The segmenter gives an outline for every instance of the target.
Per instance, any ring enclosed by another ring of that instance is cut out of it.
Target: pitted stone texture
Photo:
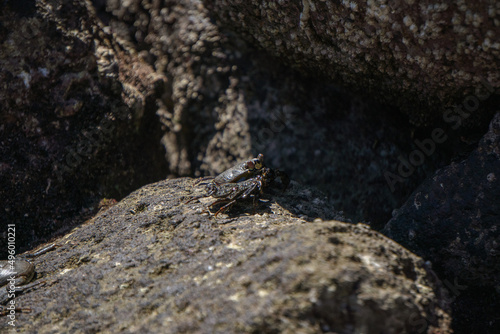
[[[16,250],[25,250],[80,220],[80,216],[88,216],[102,197],[119,197],[124,196],[141,185],[160,179],[167,173],[159,140],[159,126],[150,123],[155,111],[155,100],[160,94],[167,78],[155,73],[149,65],[118,43],[100,27],[84,1],[43,0],[35,1],[0,1],[0,200],[1,204],[0,225],[16,224]],[[0,257],[5,258],[7,254],[7,229],[0,232]]]
[[[183,178],[151,184],[136,191],[122,201],[58,241],[62,247],[37,259],[38,275],[48,282],[47,286],[17,297],[17,305],[30,305],[34,313],[19,316],[17,326],[27,332],[48,333],[55,331],[109,332],[214,333],[242,332],[249,333],[317,333],[323,331],[350,333],[450,333],[447,296],[439,281],[422,260],[387,238],[365,226],[318,219],[310,223],[298,217],[297,204],[317,201],[313,194],[303,199],[285,194],[265,195],[270,200],[258,206],[256,214],[246,214],[252,207],[251,200],[228,211],[228,217],[213,218],[203,214],[206,203],[184,203],[195,193],[194,180]],[[288,193],[303,193],[306,189],[295,183]],[[309,207],[308,216],[322,213]]]
[[[484,95],[484,80],[494,89],[500,88],[500,74],[498,63],[500,56],[500,4],[493,0],[451,2],[447,1],[420,2],[416,1],[368,1],[292,0],[270,1],[204,0],[205,5],[222,23],[246,36],[268,52],[307,72],[312,71],[359,91],[365,91],[383,101],[397,105],[407,112],[415,123],[422,124],[436,116],[440,118],[444,108],[461,103],[465,96],[476,94],[477,89]],[[476,115],[488,113],[486,108],[477,110]]]

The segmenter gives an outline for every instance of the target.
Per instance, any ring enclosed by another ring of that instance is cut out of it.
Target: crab
[[[264,157],[263,154],[259,154],[257,157],[237,164],[218,175],[214,177],[212,176],[205,177],[200,179],[197,183],[199,183],[203,181],[212,180],[211,183],[217,186],[227,183],[234,183],[246,180],[253,177],[257,175],[263,167],[263,161]]]
[[[4,315],[8,312],[4,305],[14,298],[16,293],[21,293],[45,283],[44,281],[28,284],[33,280],[35,272],[35,265],[24,257],[11,260],[0,260],[0,287],[7,286],[0,291],[0,315]],[[49,251],[57,247],[58,245],[52,243],[34,252],[26,254],[25,257],[36,257]],[[16,307],[15,310],[19,312],[30,312],[31,308],[22,308]]]
[[[206,191],[204,195],[194,197],[188,200],[186,203],[202,198],[211,196],[218,199],[208,206],[209,208],[217,204],[226,203],[214,215],[216,218],[218,214],[222,213],[239,200],[252,197],[254,201],[254,209],[255,207],[255,203],[262,193],[263,189],[273,182],[276,177],[280,177],[285,191],[290,181],[287,174],[276,169],[275,170],[265,167],[260,167],[257,175],[246,180],[235,183],[228,182],[220,184],[213,182],[207,184]]]

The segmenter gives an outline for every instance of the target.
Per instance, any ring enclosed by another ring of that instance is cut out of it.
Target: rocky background
[[[293,180],[323,190],[322,209],[330,214],[305,213],[303,204],[292,213],[307,220],[317,217],[367,223],[372,229],[379,230],[432,263],[437,274],[450,293],[452,327],[457,333],[496,332],[500,326],[496,310],[500,296],[498,249],[499,155],[498,117],[491,119],[498,110],[500,77],[498,68],[500,8],[495,1],[465,1],[454,4],[411,1],[357,3],[307,0],[268,2],[216,1],[60,1],[4,1],[0,6],[0,119],[0,198],[4,204],[1,221],[16,224],[16,245],[21,252],[64,232],[94,215],[99,208],[120,199],[142,185],[168,177],[214,175],[237,162],[263,152],[267,164],[287,171]],[[0,253],[6,256],[6,231],[2,231]]]

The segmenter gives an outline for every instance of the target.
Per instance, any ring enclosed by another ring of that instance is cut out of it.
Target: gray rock
[[[220,19],[221,23],[246,36],[268,52],[304,71],[324,75],[357,91],[362,91],[385,102],[397,105],[408,114],[415,123],[424,124],[436,117],[440,118],[445,108],[459,104],[466,96],[475,94],[478,90],[484,95],[486,90],[482,82],[487,81],[493,90],[500,88],[500,72],[497,64],[500,54],[500,10],[497,2],[488,0],[451,3],[447,1],[422,2],[418,1],[363,2],[353,1],[305,0],[269,2],[249,2],[237,0],[205,0],[204,3],[213,15]],[[474,115],[489,114],[488,109],[483,106]]]
[[[205,214],[206,202],[183,203],[201,190],[193,186],[193,179],[183,178],[148,185],[132,193],[118,204],[103,212],[59,240],[61,247],[37,259],[37,279],[47,280],[46,286],[17,297],[17,305],[32,307],[33,314],[18,314],[16,326],[26,332],[48,333],[65,331],[148,332],[167,333],[190,332],[210,333],[247,332],[291,332],[314,333],[325,331],[348,333],[451,333],[448,301],[443,287],[423,260],[366,226],[317,219],[312,222],[296,217],[302,213],[310,217],[326,215],[323,199],[295,182],[285,194],[268,187],[264,195],[269,201],[259,203],[255,214],[250,214],[253,203],[242,202],[217,219]]]

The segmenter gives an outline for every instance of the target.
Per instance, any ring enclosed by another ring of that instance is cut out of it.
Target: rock
[[[266,2],[248,2],[237,0],[205,0],[204,3],[212,15],[216,16],[227,28],[238,32],[271,54],[284,60],[305,72],[323,75],[354,90],[368,93],[372,97],[400,107],[417,124],[432,124],[431,119],[440,118],[445,108],[450,108],[462,102],[466,96],[485,93],[500,88],[500,73],[497,60],[500,54],[499,30],[500,14],[497,4],[488,0],[453,3],[438,1],[422,3],[418,1],[369,2],[317,0]],[[481,115],[490,118],[488,109],[484,104],[475,108],[474,117],[467,120],[477,122]]]
[[[425,181],[396,213],[381,232],[423,257],[431,260],[437,271],[451,278],[456,277],[465,284],[489,285],[500,281],[500,263],[497,255],[500,250],[500,222],[497,218],[500,213],[500,181],[498,176],[500,172],[500,113],[498,113],[491,123],[489,132],[484,136],[476,150],[465,160],[457,162],[437,171],[433,176]]]
[[[164,178],[167,172],[160,141],[159,123],[151,123],[156,111],[155,100],[163,93],[166,78],[156,73],[144,62],[124,46],[119,44],[100,27],[84,1],[73,2],[52,0],[28,1],[12,1],[0,3],[0,120],[0,199],[2,203],[1,225],[16,224],[16,250],[25,250],[50,237],[57,231],[81,221],[78,217],[95,215],[94,208],[102,197],[120,198],[141,185]],[[7,229],[0,233],[0,256],[5,259],[7,249]],[[147,162],[136,157],[142,153]]]
[[[500,260],[498,255],[500,251],[500,176],[500,113],[497,113],[490,125],[490,129],[482,139],[476,150],[462,162],[455,162],[448,166],[439,170],[416,189],[414,193],[401,208],[396,211],[394,216],[381,232],[424,258],[432,261],[433,267],[442,279],[447,282],[458,299],[456,306],[461,308],[457,319],[470,319],[472,311],[484,319],[485,327],[480,332],[500,328],[500,319],[493,305],[497,305],[500,291]],[[477,324],[468,324],[470,330],[479,330]],[[470,308],[470,300],[475,300],[476,308]],[[478,298],[479,290],[484,297]]]
[[[323,199],[295,182],[285,194],[268,187],[264,195],[269,201],[258,204],[255,214],[250,214],[252,202],[242,202],[229,210],[227,215],[216,218],[205,214],[206,204],[195,201],[185,205],[186,200],[201,192],[190,178],[179,178],[145,186],[59,240],[61,247],[37,259],[37,279],[47,280],[46,286],[16,297],[16,305],[32,307],[34,313],[17,315],[16,326],[27,332],[47,333],[57,331],[161,332],[166,333],[191,332],[292,332],[313,333],[324,331],[351,333],[451,333],[449,328],[450,318],[446,293],[439,281],[423,260],[363,224],[354,225],[332,220],[298,218],[301,213],[310,217],[325,216]]]

